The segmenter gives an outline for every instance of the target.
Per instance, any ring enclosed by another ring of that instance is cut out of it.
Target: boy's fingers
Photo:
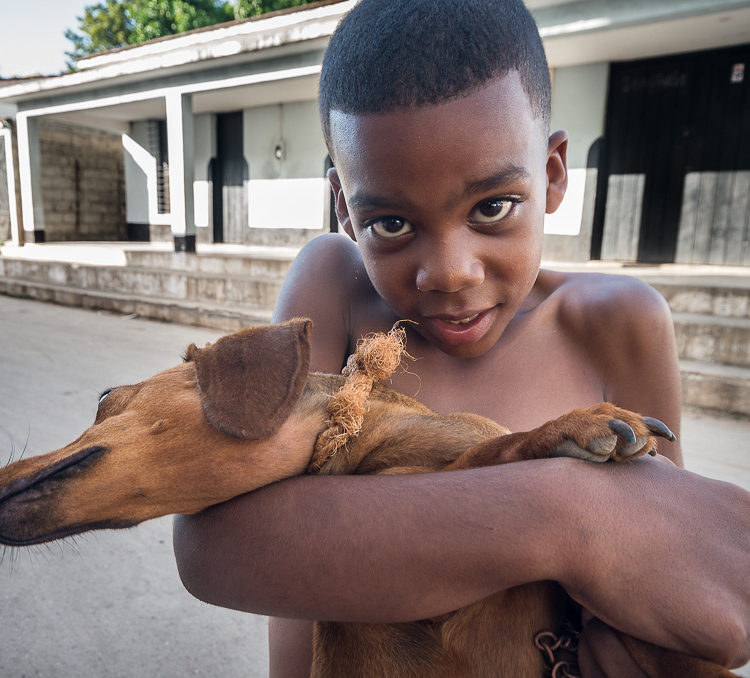
[[[598,618],[594,617],[584,625],[580,638],[578,655],[582,678],[649,678],[634,661],[625,647],[620,641],[613,629]]]
[[[596,661],[588,645],[588,641],[586,637],[582,635],[579,642],[578,653],[578,661],[581,678],[607,678]]]

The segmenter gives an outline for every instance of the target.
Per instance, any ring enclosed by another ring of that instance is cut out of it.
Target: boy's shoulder
[[[368,331],[387,329],[393,324],[387,308],[372,287],[356,243],[344,235],[332,233],[317,237],[302,248],[286,277],[277,301],[274,322],[297,316],[310,317],[313,323],[311,367],[316,370],[338,373],[358,336],[360,319],[363,315],[372,319],[374,327]]]
[[[626,353],[639,353],[657,328],[662,332],[671,326],[671,315],[665,300],[654,288],[633,276],[594,272],[561,272],[541,269],[533,294],[537,294],[541,304],[551,304],[554,315],[554,322],[572,337],[584,343],[591,349],[601,348],[608,350],[615,348]]]
[[[648,390],[654,393],[679,391],[679,385],[674,330],[670,311],[667,302],[654,288],[632,276],[593,272],[564,273],[542,270],[537,286],[543,291],[542,296],[551,307],[555,324],[581,351],[587,362],[601,374],[605,398],[635,409],[642,409],[635,394]],[[677,425],[672,415],[666,415],[672,424]]]
[[[618,324],[623,321],[629,324],[648,321],[652,317],[662,315],[668,308],[664,298],[652,287],[635,277],[621,274],[593,272],[564,272],[541,269],[534,290],[541,300],[552,301],[559,306],[561,320],[574,323],[584,323],[583,329],[594,329],[601,326],[603,321]]]
[[[330,309],[334,308],[339,312],[349,311],[348,306],[365,303],[374,293],[357,244],[344,234],[329,233],[316,237],[305,245],[299,253],[290,271],[287,282],[295,287],[295,294],[307,294],[313,296],[311,308],[315,309],[320,305]]]

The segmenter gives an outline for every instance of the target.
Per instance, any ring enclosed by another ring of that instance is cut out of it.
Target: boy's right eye
[[[413,231],[413,227],[410,222],[398,217],[384,217],[375,219],[366,224],[377,236],[384,238],[394,238],[408,234]]]

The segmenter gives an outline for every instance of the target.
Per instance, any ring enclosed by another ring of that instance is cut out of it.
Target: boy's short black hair
[[[404,107],[434,104],[444,102],[511,71],[516,70],[536,116],[548,127],[550,115],[550,79],[546,58],[536,24],[522,0],[361,0],[340,23],[331,39],[323,61],[320,83],[319,103],[324,135],[330,151],[330,111],[337,110],[347,113],[377,113]]]

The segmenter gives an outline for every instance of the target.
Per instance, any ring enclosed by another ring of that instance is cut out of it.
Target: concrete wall
[[[41,170],[42,194],[45,218],[45,237],[47,241],[76,240],[122,240],[126,235],[123,149],[120,135],[43,119],[39,123],[39,133],[42,162]]]
[[[554,215],[547,215],[545,222],[544,257],[553,261],[585,261],[589,260],[597,177],[598,149],[597,140],[603,136],[604,131],[609,67],[607,62],[555,69],[553,76],[552,109],[551,130],[564,129],[569,133],[568,154],[569,186],[566,196],[559,210]]]

